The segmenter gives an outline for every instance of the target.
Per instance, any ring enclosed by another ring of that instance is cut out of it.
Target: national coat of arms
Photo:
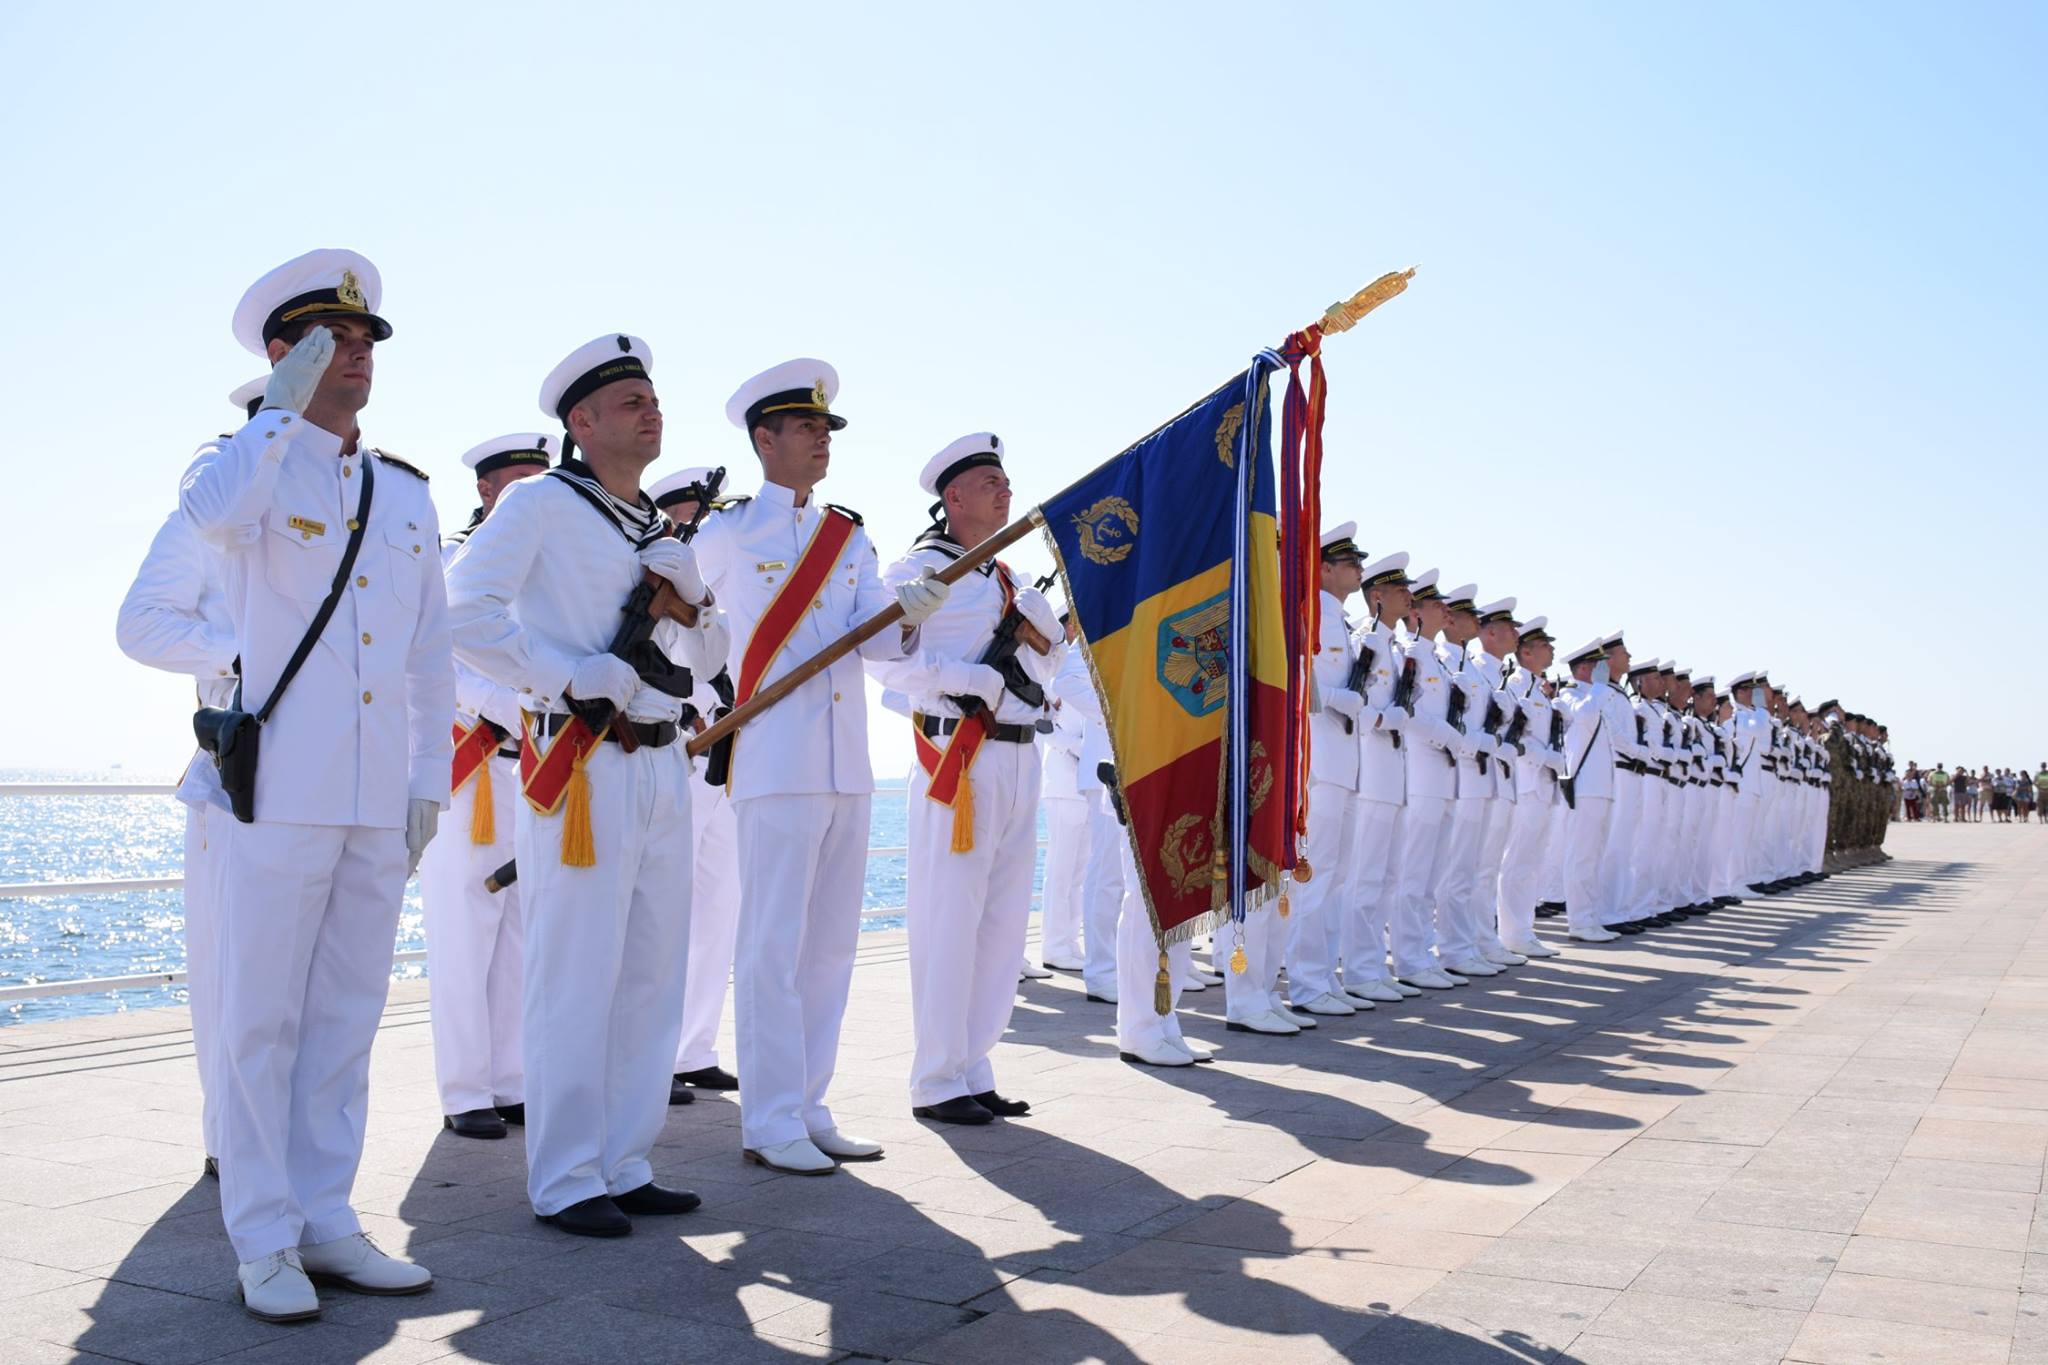
[[[1207,715],[1225,704],[1228,696],[1228,640],[1229,608],[1227,592],[1166,618],[1159,626],[1158,656],[1158,680],[1190,716]]]

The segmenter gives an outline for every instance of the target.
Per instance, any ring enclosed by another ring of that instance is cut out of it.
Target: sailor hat
[[[715,470],[707,466],[694,466],[665,476],[646,490],[652,501],[665,513],[682,502],[704,503],[715,500],[722,490],[725,482],[723,468]]]
[[[1415,602],[1441,600],[1442,595],[1437,587],[1440,571],[1432,568],[1415,577],[1410,584]]]
[[[1494,602],[1480,606],[1476,609],[1481,626],[1503,622],[1512,623],[1514,609],[1518,600],[1514,597],[1507,597]]]
[[[1554,637],[1547,632],[1547,616],[1537,616],[1521,624],[1518,629],[1519,641],[1524,643],[1538,641],[1554,643]]]
[[[610,333],[590,341],[570,353],[548,374],[539,391],[540,410],[566,425],[568,412],[595,391],[612,383],[632,379],[651,379],[652,350],[642,339],[622,333]]]
[[[266,374],[250,380],[231,391],[227,400],[237,409],[252,418],[259,410],[266,392],[270,376]]]
[[[1565,662],[1569,666],[1585,661],[1597,659],[1603,656],[1609,646],[1607,637],[1596,637],[1586,642],[1566,656]]]
[[[475,446],[462,456],[462,461],[480,479],[500,470],[517,466],[536,466],[544,468],[550,465],[558,438],[543,433],[523,432],[498,436]]]
[[[377,342],[390,338],[392,327],[376,313],[381,301],[381,275],[361,254],[343,249],[319,249],[301,255],[271,270],[248,288],[234,312],[233,333],[237,341],[253,354],[267,358],[267,345],[295,320],[328,316],[355,316],[367,321]]]
[[[1475,602],[1477,591],[1476,583],[1468,583],[1443,593],[1447,609],[1454,612],[1475,612]]]
[[[1714,692],[1715,678],[1710,674],[1705,674],[1691,679],[1695,692]]]
[[[1831,699],[1822,703],[1814,709],[1817,713],[1824,714],[1832,710],[1840,710],[1840,704],[1838,699]]]
[[[1632,660],[1628,673],[1630,677],[1658,671],[1659,662],[1654,656],[1646,659]]]
[[[1602,651],[1609,651],[1618,646],[1625,648],[1625,631],[1618,630],[1602,638],[1600,643]]]
[[[1324,562],[1338,562],[1348,560],[1362,565],[1365,552],[1355,543],[1356,521],[1348,521],[1323,532],[1321,539],[1321,557]]]
[[[830,405],[837,395],[840,380],[833,366],[818,359],[794,359],[768,369],[741,384],[726,403],[726,414],[734,426],[750,432],[763,418],[781,412],[825,414],[829,428],[835,431],[845,427],[847,420],[830,411]]]
[[[1666,660],[1659,663],[1659,672],[1675,677],[1680,676],[1689,676],[1689,670],[1678,668],[1673,661]]]
[[[1001,439],[993,433],[979,432],[959,438],[933,456],[925,465],[920,475],[920,485],[926,493],[935,497],[942,497],[946,486],[955,478],[974,468],[992,466],[998,468],[1003,466],[1004,449]]]
[[[1757,676],[1754,671],[1748,671],[1732,676],[1728,684],[1731,689],[1753,685]]]
[[[1362,587],[1368,589],[1374,587],[1409,583],[1406,571],[1410,556],[1407,552],[1395,552],[1365,566],[1362,570]]]

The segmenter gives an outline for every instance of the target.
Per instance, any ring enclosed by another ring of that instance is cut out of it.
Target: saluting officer
[[[829,1175],[838,1160],[874,1159],[881,1145],[841,1132],[824,1100],[831,1081],[858,937],[873,786],[868,750],[865,681],[860,660],[848,655],[816,674],[732,736],[728,782],[738,824],[741,890],[734,986],[744,1155],[749,1161],[794,1174]],[[911,579],[891,594],[880,581],[876,554],[857,514],[814,497],[830,468],[832,435],[846,423],[830,406],[840,387],[837,372],[823,361],[799,358],[743,382],[727,403],[727,414],[762,465],[763,482],[756,496],[731,500],[705,520],[694,542],[708,578],[732,621],[735,690],[740,703],[893,602],[903,606],[903,625],[870,638],[858,652],[871,662],[900,659],[918,649],[918,627],[946,598],[947,586],[930,578]]]
[[[1049,603],[1025,578],[994,559],[969,572],[922,626],[916,655],[869,666],[884,686],[902,691],[910,702],[915,757],[908,795],[907,921],[913,1010],[913,1053],[909,1088],[913,1115],[947,1123],[980,1124],[1029,1112],[1029,1103],[997,1093],[989,1055],[1009,1022],[1032,896],[1040,779],[1036,723],[1046,715],[1045,687],[1057,669],[1061,626]],[[881,578],[892,589],[927,578],[1009,523],[1010,493],[1001,439],[983,431],[956,439],[926,462],[919,483],[935,502],[933,524]],[[998,648],[998,629],[1007,626],[1012,639]]]
[[[519,776],[521,694],[457,661],[451,812],[455,833],[435,841],[421,860],[420,880],[433,999],[431,1018],[436,1075],[445,1127],[464,1138],[503,1139],[509,1123],[524,1123],[524,1081],[521,1042],[524,934],[520,887],[515,883],[492,894],[486,880],[513,856]],[[467,525],[445,537],[443,563],[452,559],[512,482],[545,473],[559,447],[559,438],[537,431],[499,436],[473,447],[461,458],[475,478],[479,503]]]
[[[363,1145],[370,1048],[386,996],[402,891],[448,799],[454,696],[436,514],[423,474],[363,444],[357,418],[371,395],[373,347],[392,333],[378,313],[382,282],[370,262],[351,251],[317,250],[279,266],[250,287],[234,314],[235,337],[274,365],[261,412],[232,437],[203,444],[182,481],[180,508],[195,532],[221,553],[241,672],[239,706],[267,716],[253,788],[253,820],[236,828],[224,851],[219,923],[222,1207],[246,1308],[264,1320],[303,1320],[320,1312],[308,1274],[369,1293],[418,1293],[432,1283],[426,1269],[385,1255],[365,1239],[348,1199]],[[230,811],[229,796],[213,783],[211,820]]]
[[[457,651],[467,665],[518,692],[524,725],[516,846],[527,914],[523,1007],[529,1200],[537,1218],[572,1234],[605,1238],[631,1232],[632,1216],[681,1214],[697,1206],[697,1195],[656,1184],[648,1155],[662,1128],[682,1005],[691,895],[691,782],[676,723],[694,676],[719,667],[729,638],[688,547],[670,536],[671,525],[640,486],[641,474],[660,454],[664,426],[645,342],[613,333],[576,348],[542,382],[539,407],[565,427],[565,459],[543,476],[513,483],[449,565],[451,611]],[[612,652],[624,605],[651,572],[691,610],[659,621],[625,656]]]

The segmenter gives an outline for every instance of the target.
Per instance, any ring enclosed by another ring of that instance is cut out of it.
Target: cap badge
[[[367,310],[367,305],[356,274],[351,270],[344,270],[336,292],[338,301],[342,304],[352,308]]]
[[[812,390],[812,401],[815,406],[823,411],[827,406],[827,399],[825,381],[821,376],[815,383]]]
[[[631,343],[628,337],[619,334],[616,339],[616,343],[621,353],[630,353],[631,349]]]

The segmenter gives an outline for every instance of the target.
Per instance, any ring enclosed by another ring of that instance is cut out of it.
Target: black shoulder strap
[[[269,697],[255,718],[259,725],[266,723],[288,686],[299,670],[330,619],[351,573],[367,528],[372,499],[376,459],[366,458],[360,461],[363,479],[358,508],[340,565],[329,592],[279,677]],[[236,705],[240,706],[240,686],[238,682]]]

